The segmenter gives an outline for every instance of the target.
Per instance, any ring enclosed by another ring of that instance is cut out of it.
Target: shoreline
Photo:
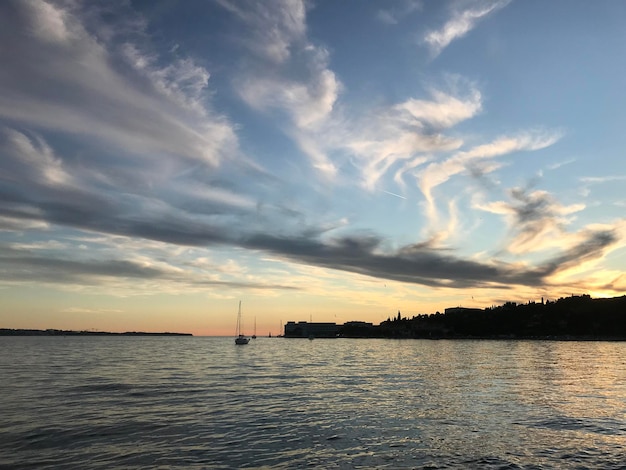
[[[164,332],[123,332],[119,333],[115,332],[91,331],[83,330],[68,330],[48,329],[44,330],[32,329],[16,329],[0,328],[0,336],[194,336],[190,333]]]

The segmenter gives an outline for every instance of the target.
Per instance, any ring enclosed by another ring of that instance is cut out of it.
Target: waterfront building
[[[284,328],[284,336],[294,338],[305,338],[309,337],[322,338],[334,338],[338,335],[340,326],[334,323],[326,322],[313,322],[299,321],[301,322],[288,321]]]

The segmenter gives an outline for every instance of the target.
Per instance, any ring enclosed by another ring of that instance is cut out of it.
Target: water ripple
[[[4,379],[0,393],[0,469],[29,469],[188,468],[192,469],[269,468],[465,468],[512,469],[553,468],[625,468],[622,449],[626,428],[625,343],[349,340],[305,341],[259,338],[242,349],[234,346],[231,338],[4,338],[0,340],[0,372]]]

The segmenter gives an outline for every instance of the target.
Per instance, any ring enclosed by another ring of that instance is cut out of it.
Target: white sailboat
[[[241,301],[239,301],[239,307],[237,321],[237,333],[236,331],[237,336],[235,339],[235,344],[240,345],[244,345],[249,343],[249,338],[246,337],[241,331]]]

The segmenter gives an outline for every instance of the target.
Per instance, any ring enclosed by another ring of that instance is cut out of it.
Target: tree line
[[[610,298],[592,299],[590,295],[585,295],[566,297],[553,301],[530,302],[523,304],[510,302],[484,309],[456,308],[446,309],[445,313],[425,314],[406,318],[400,313],[376,326],[356,323],[343,325],[339,331],[339,335],[345,337],[420,338],[444,339],[449,338],[518,339],[579,339],[626,340],[626,296]]]

